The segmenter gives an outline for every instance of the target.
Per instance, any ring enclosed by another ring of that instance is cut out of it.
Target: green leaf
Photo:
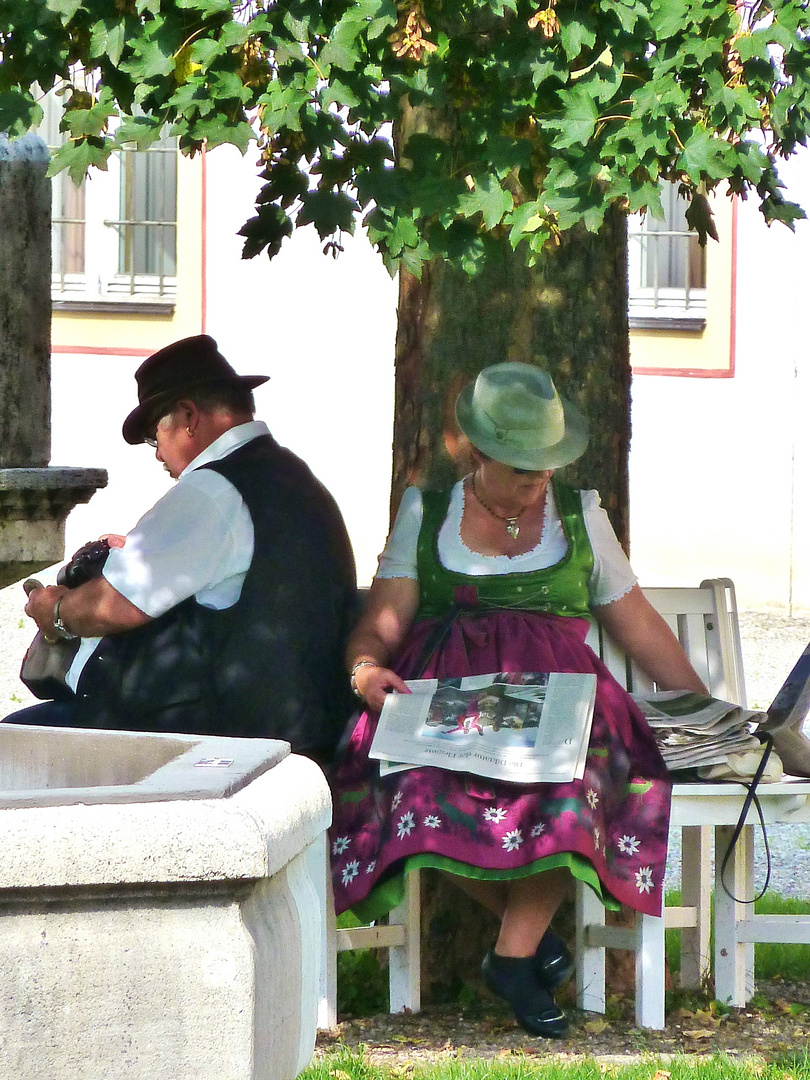
[[[226,45],[221,41],[216,39],[203,37],[194,41],[190,50],[192,62],[199,65],[200,69],[205,72],[217,58],[225,54],[227,50]]]
[[[133,41],[134,56],[120,64],[120,69],[131,75],[137,80],[148,80],[155,77],[163,77],[175,72],[175,57],[164,50],[157,41],[144,38],[140,38]]]
[[[161,138],[161,125],[159,120],[141,117],[131,117],[124,120],[119,126],[115,132],[116,143],[121,145],[134,143],[139,150],[144,150]]]
[[[296,226],[313,223],[322,241],[337,231],[353,233],[355,225],[354,213],[359,210],[358,203],[344,192],[314,190],[304,195],[301,201],[303,205],[296,218]]]
[[[64,143],[52,156],[47,175],[53,176],[65,169],[77,186],[84,180],[90,168],[95,167],[106,171],[108,158],[114,147],[112,140],[90,137]]]
[[[321,104],[323,108],[327,108],[334,103],[344,107],[353,107],[361,104],[361,100],[354,91],[343,81],[337,78],[332,78],[321,93]]]
[[[100,136],[106,129],[109,118],[118,115],[118,108],[113,102],[110,90],[104,87],[100,99],[88,109],[77,109],[67,108],[62,123],[62,129],[70,131],[72,138],[82,138],[90,136]]]
[[[93,58],[107,57],[114,66],[119,65],[127,38],[126,26],[124,21],[111,18],[99,21],[91,28],[91,37],[89,49],[89,56]]]
[[[43,115],[43,110],[32,98],[27,91],[19,90],[0,92],[0,131],[8,133],[11,137],[23,135],[33,126],[41,122]]]
[[[554,147],[560,149],[575,145],[585,145],[593,134],[598,118],[598,112],[596,104],[585,88],[577,86],[570,90],[562,91],[559,96],[564,108],[563,115],[548,122],[548,127],[559,132],[553,140]]]
[[[718,242],[719,239],[712,209],[706,196],[701,193],[693,193],[689,205],[685,212],[685,219],[690,228],[697,232],[699,245],[705,248],[707,236]]]
[[[176,6],[181,9],[190,9],[198,11],[206,18],[217,13],[226,11],[230,14],[233,10],[231,0],[176,0]]]
[[[475,188],[460,199],[460,205],[461,213],[465,216],[470,217],[481,212],[486,229],[491,229],[500,223],[505,214],[512,210],[514,205],[514,199],[510,192],[501,187],[496,178],[490,175],[485,175],[475,180]]]
[[[245,121],[232,122],[220,116],[216,116],[210,119],[198,120],[193,126],[191,132],[195,139],[205,139],[208,149],[224,144],[233,144],[245,155],[251,140],[255,140],[256,136],[250,124]]]
[[[59,16],[64,26],[67,25],[77,12],[83,5],[82,0],[46,0],[46,8]]]
[[[714,179],[725,175],[724,170],[730,156],[729,144],[703,127],[695,126],[678,159],[679,167],[695,180],[705,177]]]
[[[259,207],[258,215],[250,219],[238,230],[238,235],[246,238],[242,253],[242,259],[253,258],[267,247],[268,255],[271,259],[279,252],[284,239],[292,234],[293,224],[286,212],[279,205],[269,204]]]
[[[653,0],[650,13],[650,22],[657,39],[661,41],[682,33],[685,26],[689,24],[688,4],[686,0]]]
[[[594,31],[583,22],[573,20],[562,24],[560,31],[560,39],[565,53],[569,60],[577,59],[584,48],[589,48],[594,45],[596,38]]]

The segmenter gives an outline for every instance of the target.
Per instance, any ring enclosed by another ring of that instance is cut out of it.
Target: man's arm
[[[47,638],[52,639],[56,637],[54,625],[54,609],[57,602],[61,598],[59,614],[62,622],[69,632],[81,637],[99,637],[133,630],[151,621],[150,617],[121,595],[104,577],[99,576],[72,590],[62,586],[52,586],[35,589],[30,593],[25,611],[37,624]]]

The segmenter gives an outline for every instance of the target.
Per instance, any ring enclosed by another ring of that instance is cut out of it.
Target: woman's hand
[[[356,691],[366,703],[371,710],[378,711],[382,708],[386,695],[391,692],[407,693],[411,692],[404,681],[393,671],[382,666],[364,664],[355,671],[354,680]]]

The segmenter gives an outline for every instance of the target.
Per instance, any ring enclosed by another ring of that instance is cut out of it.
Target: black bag
[[[39,629],[23,659],[20,674],[21,680],[35,697],[44,700],[68,700],[74,695],[66,683],[66,676],[81,643],[81,639],[48,641]],[[100,574],[109,552],[109,545],[105,539],[84,544],[57,574],[57,583],[73,589]]]

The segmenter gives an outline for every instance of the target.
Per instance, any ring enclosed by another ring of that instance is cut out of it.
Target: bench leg
[[[681,928],[681,964],[679,981],[682,987],[699,988],[705,985],[710,973],[711,894],[712,890],[711,871],[711,826],[689,826],[682,829],[682,843],[681,904],[685,907],[694,907],[697,914],[696,926]]]
[[[605,947],[591,945],[589,941],[589,927],[594,925],[601,926],[605,925],[605,908],[590,888],[581,882],[576,882],[576,976],[577,1006],[583,1010],[605,1013]]]
[[[317,1026],[319,1030],[328,1030],[337,1026],[337,975],[336,920],[328,846],[328,835],[324,836],[326,861],[325,870],[322,875],[324,884],[322,896],[323,911],[322,928],[322,944],[320,982],[320,995],[318,1009]],[[313,873],[313,880],[318,880]]]
[[[420,916],[420,876],[418,871],[412,871],[406,875],[406,890],[403,902],[389,913],[388,925],[405,925],[405,943],[401,946],[389,947],[389,1009],[391,1013],[410,1011],[415,1014],[421,1010],[421,971],[420,948],[421,923]]]
[[[666,972],[665,949],[665,918],[637,913],[636,918],[636,939],[635,962],[636,986],[635,996],[636,1022],[639,1027],[662,1029],[665,1024],[665,984]]]
[[[739,904],[727,894],[721,881],[721,869],[733,831],[732,826],[717,826],[715,833],[715,995],[718,1001],[738,1007],[743,1007],[754,993],[754,944],[738,941],[737,925],[753,916],[752,905]],[[724,879],[727,887],[737,898],[750,899],[753,887],[753,826],[746,826],[742,831],[735,849],[729,858]]]

